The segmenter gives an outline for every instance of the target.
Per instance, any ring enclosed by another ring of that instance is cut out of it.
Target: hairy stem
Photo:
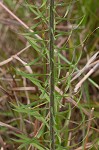
[[[50,150],[55,150],[55,143],[54,139],[55,141],[54,128],[54,0],[50,0],[50,19],[49,21],[50,25],[49,30],[50,42],[49,46],[50,54],[49,52],[50,58],[50,137],[51,141]]]

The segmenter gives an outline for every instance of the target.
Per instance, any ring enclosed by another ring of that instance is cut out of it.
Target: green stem
[[[50,150],[55,150],[55,137],[54,133],[55,135],[54,130],[54,0],[50,0],[50,19],[49,21],[50,25],[49,29],[50,41],[49,48],[50,52],[49,56],[50,54],[50,135],[51,143]]]

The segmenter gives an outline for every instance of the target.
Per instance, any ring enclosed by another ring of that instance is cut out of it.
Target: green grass
[[[6,148],[14,150],[16,149],[25,150],[47,150],[51,149],[60,150],[88,150],[86,149],[94,150],[99,148],[99,129],[98,125],[99,119],[99,81],[98,77],[99,75],[98,71],[99,67],[85,80],[76,93],[74,91],[75,87],[91,69],[90,64],[87,71],[81,74],[82,75],[72,82],[73,77],[85,66],[90,58],[99,51],[99,19],[98,15],[99,7],[99,2],[91,0],[90,1],[80,0],[70,0],[60,1],[56,0],[54,8],[50,11],[49,2],[45,0],[40,1],[20,0],[4,0],[4,5],[9,9],[26,24],[25,28],[22,23],[14,18],[0,6],[0,33],[1,37],[0,48],[0,101],[0,148]],[[49,31],[50,27],[53,26],[53,19],[52,24],[50,23],[51,19],[49,17],[53,9],[54,15],[54,29]],[[17,55],[25,46],[30,45],[25,51]],[[94,61],[99,65],[99,53]],[[55,51],[49,54],[49,50],[54,50]],[[10,62],[6,61],[10,57]],[[28,87],[30,88],[28,90],[24,89]],[[51,101],[54,98],[54,103]],[[53,142],[50,140],[54,138]]]

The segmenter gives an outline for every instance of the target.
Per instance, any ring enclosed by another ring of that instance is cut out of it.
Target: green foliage
[[[14,13],[27,23],[30,26],[29,31],[22,28],[21,24],[17,26],[15,31],[10,27],[11,33],[16,31],[20,33],[15,36],[15,41],[17,38],[21,39],[21,44],[16,40],[16,45],[21,49],[20,45],[29,44],[30,44],[31,48],[16,58],[12,57],[14,61],[8,64],[8,66],[2,72],[5,77],[5,70],[7,70],[8,76],[6,77],[13,76],[13,82],[5,83],[0,79],[1,84],[8,88],[12,96],[11,98],[7,97],[8,103],[4,101],[2,104],[4,107],[0,113],[1,122],[7,122],[4,127],[1,123],[0,126],[1,133],[8,146],[11,140],[12,149],[20,149],[24,150],[26,149],[49,150],[52,143],[52,149],[61,150],[73,150],[77,148],[83,149],[89,143],[91,149],[99,148],[98,128],[99,110],[98,101],[99,97],[98,94],[99,86],[97,73],[95,76],[89,77],[81,87],[77,93],[74,92],[75,85],[86,75],[82,74],[81,78],[79,77],[74,81],[72,83],[72,78],[84,67],[88,59],[91,55],[97,51],[98,43],[98,25],[99,19],[97,15],[99,2],[91,0],[88,1],[84,0],[75,0],[55,1],[54,8],[50,8],[48,0],[36,1],[23,0],[23,3],[17,5],[18,9]],[[18,2],[15,0],[5,0],[4,2],[13,12]],[[14,41],[11,41],[11,51],[16,48]],[[23,62],[28,62],[24,64],[15,63],[21,57]],[[93,106],[95,109],[92,117],[90,120],[90,113]],[[28,69],[24,70],[28,65],[34,73],[28,73]],[[88,132],[88,121],[92,120],[90,128],[91,132]],[[10,135],[6,128],[12,129],[12,134]],[[4,49],[6,49],[6,45],[3,43]],[[24,88],[30,88],[29,91]],[[16,129],[18,129],[18,133],[16,134]],[[12,68],[12,64],[14,65],[14,69]],[[17,77],[20,81],[16,81]],[[22,86],[24,90],[20,90]],[[88,140],[86,144],[86,136]],[[4,136],[6,132],[7,137]],[[56,15],[53,17],[53,13]],[[51,14],[52,18],[49,18]],[[33,86],[35,90],[33,92]],[[10,127],[6,124],[10,124]],[[52,141],[54,137],[54,143]],[[8,119],[8,122],[5,120]]]

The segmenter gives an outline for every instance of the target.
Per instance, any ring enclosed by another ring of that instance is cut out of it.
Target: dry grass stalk
[[[66,100],[65,101],[70,103],[74,105],[74,107],[78,107],[78,103],[76,102],[74,101],[76,100],[71,99],[73,98],[68,97],[64,99]],[[62,97],[63,95],[63,91],[56,86],[55,87],[55,91],[57,91]],[[90,115],[88,111],[85,110],[87,109],[82,108],[83,112],[88,116]]]
[[[1,62],[0,63],[0,67],[4,65],[5,65],[10,62],[17,56],[18,56],[28,49],[30,46],[29,44],[28,46],[27,46],[19,52],[17,54],[13,55],[9,58]]]
[[[31,91],[36,92],[36,88],[34,87],[15,87],[9,90],[14,91]]]
[[[6,150],[6,147],[2,137],[1,136],[0,134],[0,144],[4,150]]]
[[[86,145],[86,149],[87,149],[91,148],[93,144],[91,143],[87,143]],[[80,147],[74,150],[83,150],[83,146]]]
[[[25,62],[20,58],[19,58],[18,54],[19,55],[23,52],[28,48],[31,46],[27,46],[27,47],[23,49],[18,53],[12,56],[6,60],[5,60],[1,62],[0,61],[0,66],[6,65],[8,63],[12,61],[14,60],[12,59],[15,59],[22,63],[23,65],[30,74],[33,73],[33,72],[30,66],[27,66],[27,63]]]
[[[72,78],[71,82],[75,80],[83,73],[85,72],[83,71],[87,71],[85,70],[91,67],[95,64],[99,62],[99,60],[95,63],[94,61],[96,60],[99,54],[99,52],[96,53],[92,56],[84,67],[85,68],[83,68],[77,72],[77,74]]]
[[[93,114],[94,110],[94,108],[92,108],[90,113],[88,125],[87,130],[87,134],[85,140],[84,146],[84,150],[86,150],[86,146],[88,142],[88,137],[91,125],[92,121]]]
[[[30,104],[29,93],[28,95],[28,90],[26,90],[24,91],[27,99],[27,104]],[[27,88],[26,78],[23,77],[23,84],[24,88]],[[36,88],[34,86],[34,88],[36,92]]]
[[[18,129],[14,127],[12,127],[12,126],[7,124],[0,121],[0,126],[5,127],[12,130],[13,131],[17,133],[23,134],[21,133],[23,132]]]
[[[31,32],[35,32],[32,30],[20,19],[11,11],[1,2],[0,1],[0,6],[4,9],[15,19],[25,28]],[[38,39],[42,39],[41,38],[39,35],[35,34],[35,35]]]
[[[86,74],[82,80],[80,80],[80,81],[75,87],[74,92],[77,92],[78,90],[82,85],[85,80],[89,78],[88,77],[96,71],[99,67],[99,63],[98,63]]]

